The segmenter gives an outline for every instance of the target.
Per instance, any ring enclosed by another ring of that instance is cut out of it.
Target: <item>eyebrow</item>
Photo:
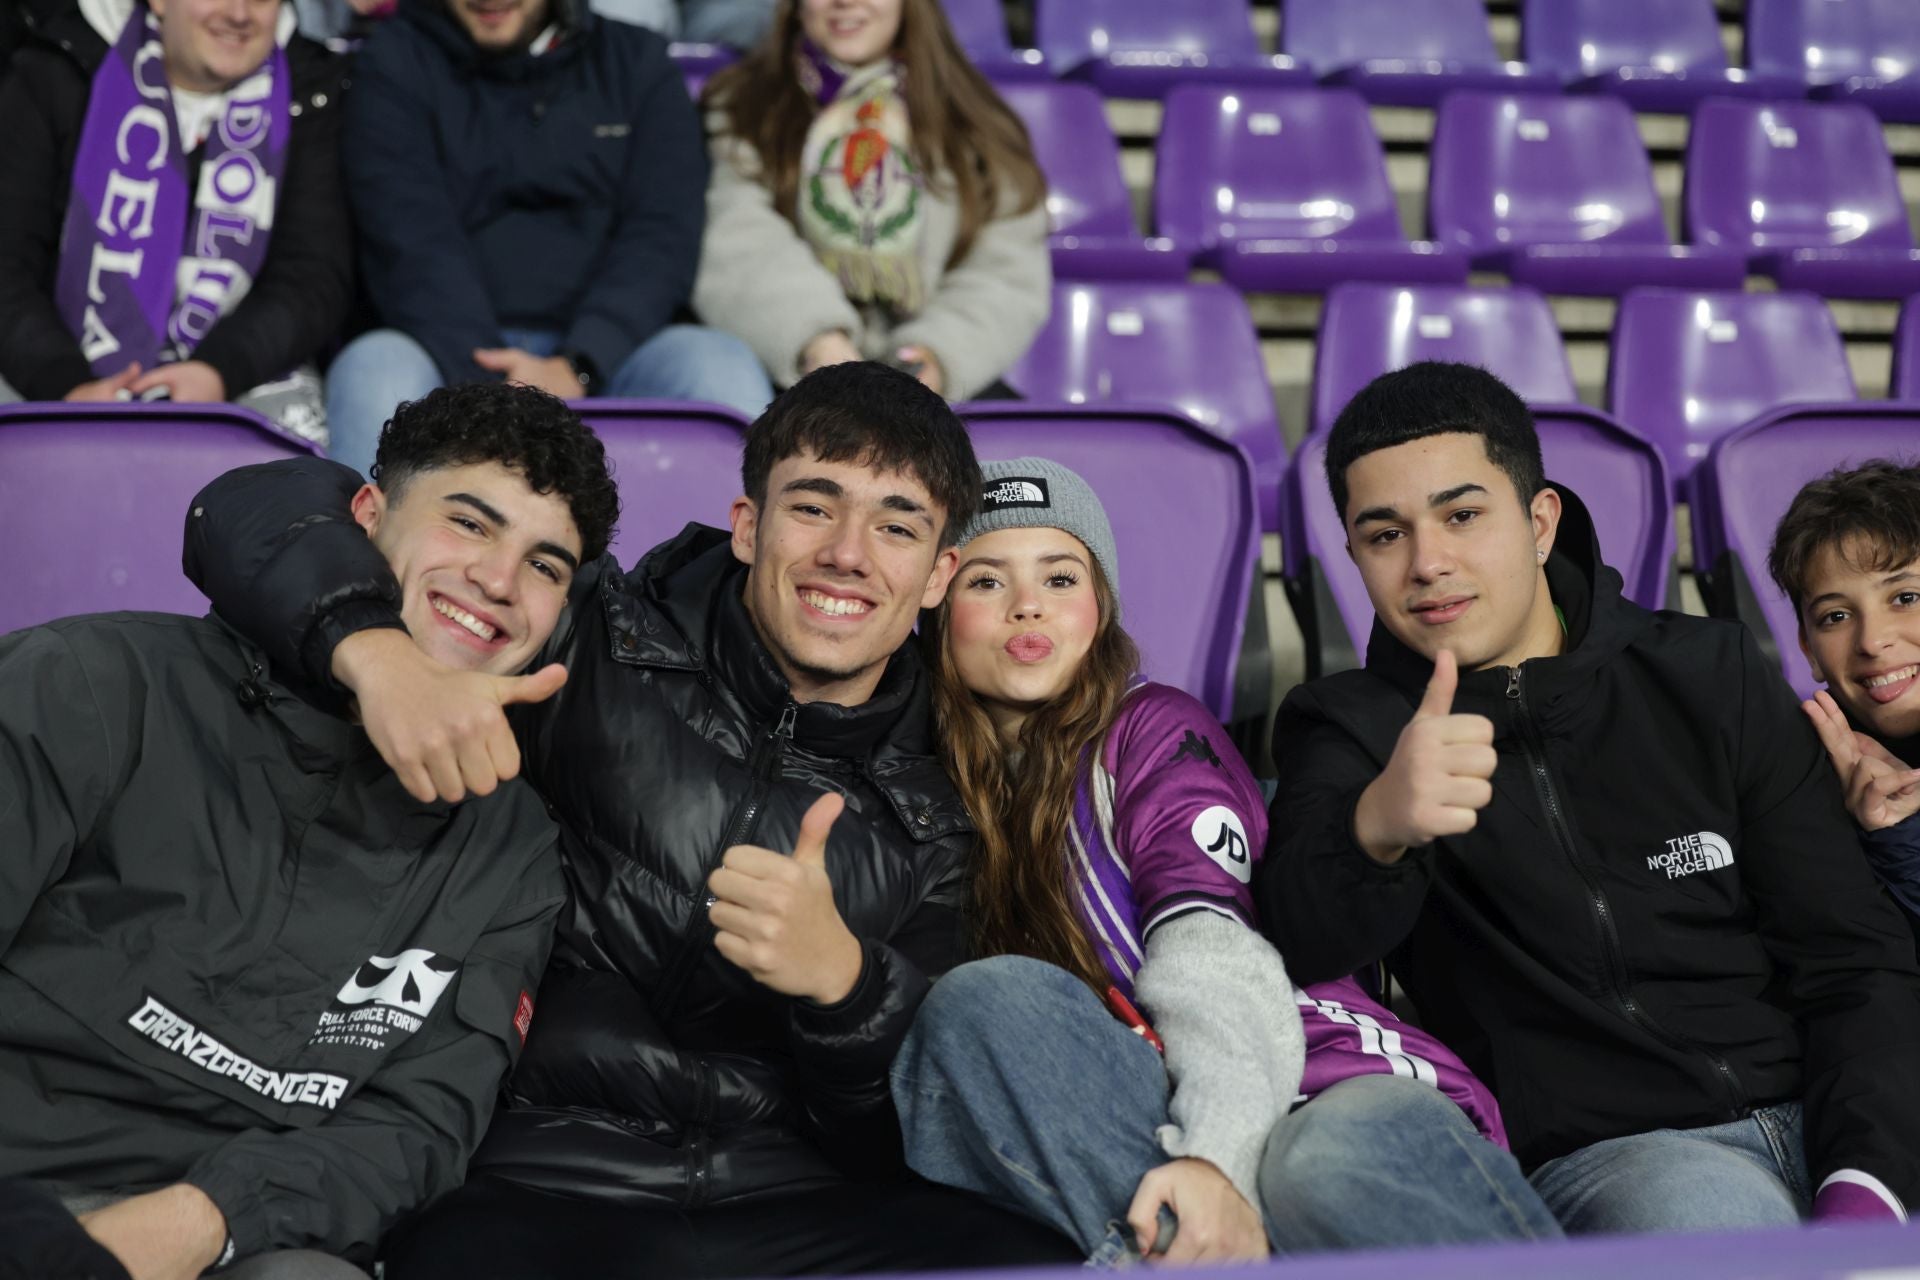
[[[846,490],[837,481],[824,477],[812,476],[795,479],[782,487],[781,494],[812,493],[828,498],[841,499],[846,497]],[[889,494],[880,501],[881,508],[917,517],[930,526],[933,524],[931,513],[925,505],[905,495]]]
[[[1920,572],[1910,568],[1906,568],[1888,575],[1875,584],[1878,588],[1883,588],[1907,581],[1920,581]],[[1809,600],[1804,607],[1810,611],[1820,608],[1829,602],[1845,604],[1849,602],[1849,597],[1845,592],[1831,591],[1822,594]]]
[[[446,495],[444,501],[468,506],[480,513],[501,530],[512,529],[512,522],[506,515],[491,504],[473,494],[460,492]],[[533,551],[562,561],[567,565],[570,571],[577,571],[579,567],[578,557],[566,548],[552,541],[542,540],[533,546]]]
[[[1488,489],[1475,482],[1467,482],[1429,495],[1428,508],[1441,507],[1471,493],[1487,494]],[[1401,518],[1397,509],[1390,506],[1375,506],[1357,513],[1352,522],[1355,527],[1372,522],[1394,521]]]
[[[981,556],[976,556],[964,561],[958,573],[976,565],[1005,570],[1008,562],[1000,558]],[[1085,560],[1077,554],[1069,552],[1060,552],[1039,557],[1037,563],[1045,566],[1062,561],[1069,561],[1079,564],[1084,568],[1086,564]]]

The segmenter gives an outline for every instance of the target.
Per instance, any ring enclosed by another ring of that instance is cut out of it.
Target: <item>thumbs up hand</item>
[[[827,835],[844,808],[844,798],[830,791],[817,799],[803,817],[791,857],[758,846],[738,845],[729,848],[709,880],[711,920],[716,929],[715,949],[763,985],[785,994],[807,997],[824,1004],[838,1003],[852,991],[864,966],[864,950],[838,913],[825,865]]]
[[[1413,718],[1402,732],[1386,768],[1362,793],[1353,818],[1354,838],[1370,857],[1387,865],[1398,861],[1408,849],[1426,844],[1437,838],[1469,832],[1477,823],[1477,812],[1492,800],[1491,778],[1497,763],[1492,722],[1484,716],[1452,713],[1451,708],[1458,681],[1457,660],[1451,651],[1442,650],[1435,659],[1433,676]]]

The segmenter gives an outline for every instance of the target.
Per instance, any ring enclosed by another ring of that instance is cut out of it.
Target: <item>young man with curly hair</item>
[[[414,800],[387,769],[344,703],[303,683],[218,618],[128,613],[68,619],[0,638],[0,1044],[0,1175],[21,1180],[0,1196],[0,1275],[190,1277],[216,1265],[245,1280],[353,1277],[396,1216],[457,1185],[532,1019],[534,993],[565,891],[552,824],[531,790],[517,783],[456,806]],[[446,666],[505,682],[526,667],[554,629],[576,571],[604,552],[619,506],[600,443],[558,399],[520,386],[442,389],[398,410],[380,445],[380,482],[361,486],[329,534],[372,551],[399,581],[398,620],[420,650]],[[526,697],[556,688],[565,673],[551,671],[505,688]]]

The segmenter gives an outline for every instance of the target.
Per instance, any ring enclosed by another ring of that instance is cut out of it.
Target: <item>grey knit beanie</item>
[[[1090,486],[1071,469],[1046,459],[1026,457],[980,464],[985,487],[980,510],[963,530],[958,543],[961,548],[978,536],[1005,529],[1042,527],[1059,529],[1079,539],[1094,556],[1118,599],[1117,549],[1104,508]]]

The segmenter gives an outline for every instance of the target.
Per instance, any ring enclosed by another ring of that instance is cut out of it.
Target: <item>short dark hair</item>
[[[746,497],[764,507],[770,473],[777,463],[806,451],[824,462],[847,463],[914,476],[945,513],[938,546],[950,546],[977,509],[984,484],[966,427],[941,396],[904,372],[873,362],[847,362],[815,370],[779,395],[747,431],[741,477]]]
[[[1488,459],[1509,477],[1524,508],[1546,484],[1539,441],[1530,409],[1503,381],[1483,368],[1460,363],[1424,361],[1378,376],[1349,401],[1329,431],[1325,457],[1326,478],[1343,525],[1349,493],[1345,476],[1351,464],[1367,454],[1438,434],[1465,433],[1481,436]]]
[[[1810,593],[1812,565],[1823,548],[1833,547],[1860,569],[1871,572],[1890,572],[1920,559],[1920,465],[1877,459],[1853,468],[1834,469],[1800,489],[1776,528],[1768,559],[1769,574],[1799,613]]]
[[[564,498],[582,539],[582,564],[598,559],[606,550],[619,520],[620,500],[601,441],[560,398],[534,388],[512,383],[475,383],[433,390],[420,399],[400,404],[382,429],[372,474],[392,502],[399,502],[407,486],[423,472],[493,462],[520,474],[535,492]]]

